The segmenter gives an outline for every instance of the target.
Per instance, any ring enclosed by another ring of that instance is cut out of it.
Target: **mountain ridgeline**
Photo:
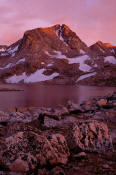
[[[89,47],[67,26],[63,24],[64,25],[56,25],[51,27],[45,28],[39,28],[31,30],[25,32],[23,38],[13,44],[9,46],[0,46],[0,81],[7,83],[31,83],[38,82],[46,84],[75,84],[94,85],[98,85],[102,86],[105,85],[112,86],[116,86],[116,46],[112,46],[111,44],[99,41]]]

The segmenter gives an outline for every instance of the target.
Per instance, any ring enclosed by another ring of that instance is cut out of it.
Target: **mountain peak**
[[[100,41],[98,41],[94,44],[92,45],[97,45],[109,48],[114,47],[116,47],[116,46],[114,46],[110,43],[103,43],[103,42],[99,40]]]
[[[111,45],[112,44],[106,43],[101,42],[103,41],[98,41],[89,48],[78,36],[75,32],[71,30],[68,26],[64,24],[60,25],[60,23],[50,27],[42,28],[38,28],[26,31],[22,39],[16,42],[5,49],[5,47],[1,46],[0,57],[0,78],[7,82],[16,83],[21,82],[19,81],[29,82],[52,81],[57,83],[57,82],[66,84],[71,82],[76,83],[86,78],[93,77],[92,80],[93,81],[97,79],[92,76],[97,76],[99,81],[99,77],[98,75],[100,70],[102,75],[103,69],[106,73],[105,69],[108,64],[114,67],[114,74],[109,71],[109,74],[105,75],[108,79],[110,74],[112,79],[112,75],[114,75],[116,71],[114,66],[116,63],[116,48]],[[102,77],[104,80],[104,75],[103,73]],[[101,76],[100,74],[100,80]]]
[[[85,43],[77,36],[75,32],[74,32],[65,24],[59,25],[61,24],[57,24],[55,25],[50,27],[42,28],[38,28],[26,31],[24,34],[22,41],[21,48],[27,52],[25,49],[28,49],[28,53],[37,53],[42,54],[40,53],[46,50],[52,51],[54,50],[63,52],[65,55],[65,53],[72,56],[72,52],[74,56],[81,54],[81,50],[84,54],[84,52],[89,52],[89,49]]]
[[[105,43],[103,44],[107,47],[116,47],[116,46],[113,45],[109,43]]]
[[[102,56],[115,55],[116,52],[115,47],[116,46],[113,46],[109,43],[104,43],[101,41],[97,41],[96,43],[91,46],[90,47],[91,50],[95,52],[99,55]]]
[[[99,40],[100,41],[98,41],[94,44],[93,45],[105,46],[104,45],[104,43],[103,42]]]

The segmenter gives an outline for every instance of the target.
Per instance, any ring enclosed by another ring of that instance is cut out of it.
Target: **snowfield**
[[[14,75],[11,77],[10,77],[7,79],[6,80],[7,83],[18,83],[23,80],[25,84],[26,83],[31,83],[44,81],[49,80],[51,80],[60,75],[58,74],[60,73],[54,73],[50,75],[48,75],[48,76],[43,74],[43,72],[46,70],[44,69],[40,69],[38,70],[34,73],[28,76],[27,76],[25,72],[21,75]]]

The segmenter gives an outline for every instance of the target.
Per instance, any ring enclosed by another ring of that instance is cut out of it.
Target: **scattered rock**
[[[48,171],[44,168],[42,169],[38,169],[38,175],[49,175],[49,171]]]
[[[80,113],[82,109],[81,109],[80,105],[76,104],[71,101],[68,101],[67,103],[67,107],[69,111],[69,112],[73,112]]]
[[[87,157],[87,154],[85,152],[81,152],[73,156],[75,158],[83,158]]]
[[[55,134],[51,136],[50,142],[52,146],[54,149],[54,151],[56,155],[57,160],[55,161],[58,163],[66,164],[69,156],[70,155],[66,140],[65,140],[64,136],[63,136],[60,134]],[[57,164],[54,162],[53,160],[53,164]]]
[[[13,172],[25,172],[29,171],[29,167],[26,161],[25,161],[20,158],[16,159],[9,167],[9,169]]]
[[[100,99],[98,102],[98,104],[100,107],[106,105],[107,103],[107,99]]]
[[[80,105],[75,104],[69,101],[67,107],[59,106],[55,109],[51,108],[30,108],[26,111],[27,110],[19,110],[12,112],[4,113],[6,112],[0,112],[0,175],[30,175],[36,174],[41,175],[64,174],[71,175],[81,174],[85,171],[87,175],[90,174],[108,174],[115,175],[116,145],[116,131],[115,127],[116,119],[116,109],[115,105],[116,101],[116,93],[102,97],[98,97],[84,102]]]
[[[51,170],[50,175],[65,175],[65,174],[64,170],[60,167],[57,166]]]
[[[100,122],[93,120],[89,120],[91,121],[81,121],[77,122],[73,128],[73,132],[67,137],[70,149],[75,149],[80,152],[81,151],[99,152],[109,151],[113,149],[111,136],[109,134],[108,128],[106,124],[102,122]]]
[[[101,166],[105,169],[108,169],[109,167],[109,165],[107,164],[105,164]]]

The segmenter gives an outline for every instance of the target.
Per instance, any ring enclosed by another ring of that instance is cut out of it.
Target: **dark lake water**
[[[29,84],[7,84],[3,85],[3,83],[0,87],[22,89],[25,91],[13,91],[9,92],[9,91],[0,92],[0,110],[6,111],[12,108],[17,107],[54,107],[60,105],[58,104],[65,105],[68,100],[71,100],[76,103],[81,103],[81,102],[90,98],[98,96],[105,95],[114,91],[116,91],[116,87],[106,87],[86,86],[81,86],[61,85],[49,85]]]

